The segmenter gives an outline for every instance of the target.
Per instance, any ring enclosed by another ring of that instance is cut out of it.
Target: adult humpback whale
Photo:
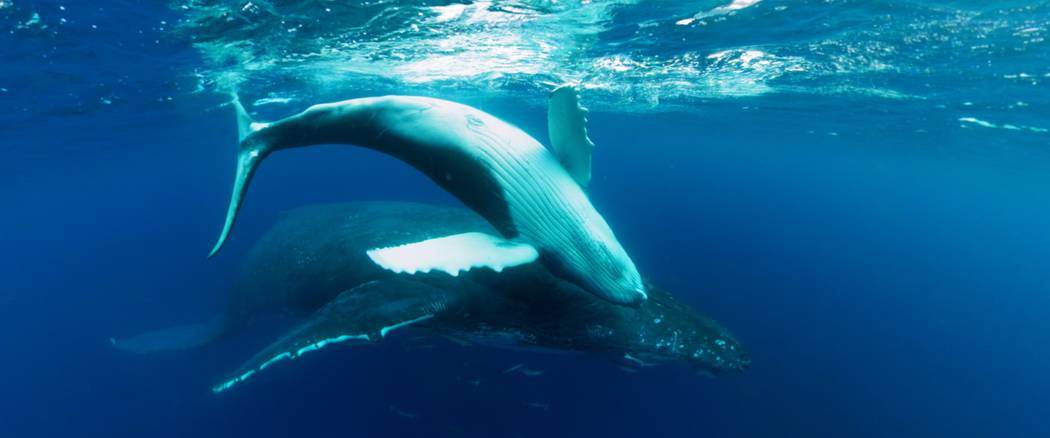
[[[256,167],[273,151],[322,144],[353,144],[386,153],[415,167],[489,221],[504,239],[484,234],[443,236],[423,242],[407,242],[398,248],[376,248],[368,254],[377,264],[396,272],[426,272],[436,269],[455,275],[475,267],[504,268],[531,262],[538,258],[552,270],[598,296],[618,304],[637,305],[648,297],[640,274],[602,216],[595,209],[582,189],[589,181],[592,144],[585,130],[585,109],[580,106],[574,86],[562,86],[552,92],[548,117],[553,153],[523,131],[478,109],[441,99],[409,96],[390,96],[356,99],[312,106],[303,112],[273,123],[253,123],[236,97],[240,138],[235,184],[223,229],[211,255],[220,250],[229,235]]]
[[[455,277],[437,273],[413,275],[399,274],[377,267],[366,255],[368,248],[392,245],[456,233],[491,232],[491,226],[469,210],[420,204],[371,202],[309,206],[289,212],[252,247],[235,282],[225,315],[203,324],[157,331],[114,342],[118,348],[135,353],[201,346],[237,329],[261,313],[282,312],[303,318],[301,323],[250,360],[213,389],[221,391],[274,364],[332,344],[347,341],[379,341],[390,331],[409,325],[426,333],[487,345],[510,340],[519,346],[610,354],[630,360],[655,363],[673,361],[690,363],[699,371],[714,373],[743,369],[749,362],[748,356],[732,335],[715,321],[678,302],[667,292],[649,284],[650,298],[635,308],[615,305],[586,292],[573,283],[551,274],[543,264],[527,264],[498,273],[480,269]]]

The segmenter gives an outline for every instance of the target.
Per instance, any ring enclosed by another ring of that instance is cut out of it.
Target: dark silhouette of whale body
[[[639,363],[684,362],[710,374],[744,369],[750,362],[747,353],[722,325],[676,300],[671,294],[649,283],[650,298],[635,308],[612,304],[549,272],[542,264],[526,264],[501,271],[473,270],[453,276],[445,272],[399,274],[379,267],[365,254],[369,248],[396,245],[449,234],[491,231],[491,225],[470,210],[410,203],[369,202],[307,206],[289,212],[252,247],[232,289],[227,313],[206,323],[157,331],[114,342],[121,350],[143,353],[201,346],[238,329],[259,314],[282,312],[300,316],[303,322],[253,357],[213,389],[218,393],[273,365],[333,344],[380,341],[392,330],[408,326],[423,333],[448,337],[487,346],[490,339],[525,347],[611,354]]]

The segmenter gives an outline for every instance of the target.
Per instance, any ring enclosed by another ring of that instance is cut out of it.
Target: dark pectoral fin
[[[294,359],[305,353],[335,344],[379,340],[392,330],[429,319],[445,310],[450,298],[447,292],[418,282],[401,279],[388,279],[366,283],[342,293],[280,339],[267,347],[243,365],[231,376],[213,388],[213,392],[220,392],[285,359]]]

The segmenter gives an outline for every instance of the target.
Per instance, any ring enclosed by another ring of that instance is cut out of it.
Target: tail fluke
[[[142,354],[189,349],[202,346],[209,343],[217,338],[225,332],[226,320],[225,316],[217,316],[211,320],[203,323],[172,327],[143,333],[136,336],[124,339],[109,339],[116,349],[129,353]]]
[[[237,117],[239,141],[235,179],[224,225],[218,240],[209,254],[209,258],[215,255],[223,247],[236,220],[237,214],[242,204],[246,190],[259,164],[269,152],[265,144],[246,140],[251,134],[266,127],[266,124],[253,122],[251,118],[241,103],[236,93],[232,93],[232,104],[236,111]]]
[[[242,142],[247,136],[253,132],[252,125],[254,122],[249,115],[241,102],[237,93],[234,92],[230,93],[231,99],[231,105],[235,108],[238,127],[238,141]]]

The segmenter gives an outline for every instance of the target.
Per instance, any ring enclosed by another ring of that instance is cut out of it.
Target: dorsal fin
[[[554,153],[568,173],[572,176],[581,187],[587,187],[591,178],[591,158],[594,144],[588,137],[586,127],[586,120],[587,109],[580,105],[578,94],[575,85],[567,84],[558,87],[550,93],[548,116],[549,137]]]

